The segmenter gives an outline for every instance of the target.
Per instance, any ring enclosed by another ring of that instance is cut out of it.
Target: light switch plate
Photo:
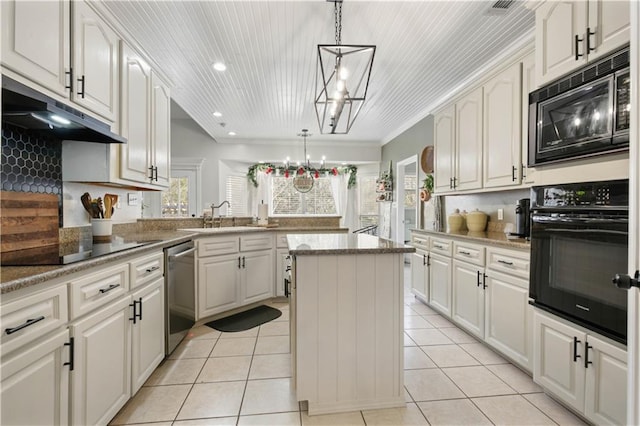
[[[497,212],[498,220],[504,220],[504,209],[500,208],[499,208]]]
[[[128,205],[130,206],[134,206],[138,205],[138,194],[136,193],[128,193]]]

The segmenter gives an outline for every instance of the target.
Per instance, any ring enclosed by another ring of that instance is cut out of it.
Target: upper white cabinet
[[[84,1],[74,1],[72,5],[73,19],[73,31],[72,35],[73,45],[73,68],[72,99],[77,103],[96,113],[112,122],[117,122],[119,102],[119,69],[118,65],[119,47],[119,37]]]
[[[483,177],[482,182],[484,187],[500,187],[520,184],[521,146],[521,116],[520,112],[521,100],[521,65],[519,61],[493,78],[484,85],[484,107],[483,134],[484,146],[483,155],[476,156],[483,159]],[[474,155],[463,150],[465,156]]]
[[[64,99],[68,98],[88,111],[100,116],[111,124],[117,124],[119,102],[118,35],[93,10],[87,3],[80,1],[57,0],[53,1],[2,1],[2,66]]]
[[[436,192],[446,192],[453,189],[453,179],[455,175],[454,169],[455,159],[455,106],[453,103],[434,115],[434,136],[435,158],[434,183],[434,188]]]
[[[629,1],[592,0],[586,1],[571,0],[569,1],[545,1],[536,10],[536,28],[535,32],[536,46],[537,82],[539,86],[556,79],[574,70],[587,62],[604,55],[630,41]]]
[[[463,190],[477,189],[482,187],[482,153],[483,149],[482,138],[483,92],[483,88],[481,87],[468,94],[456,103],[455,126],[455,153],[454,157],[455,171],[452,189]]]
[[[70,78],[70,2],[66,0],[59,1],[2,1],[2,46],[1,61],[3,66],[13,71],[24,75],[34,82],[62,96],[68,96],[68,90]]]
[[[170,170],[170,99],[169,89],[153,71],[140,55],[123,42],[121,46],[122,103],[121,118],[121,134],[128,139],[128,143],[120,147],[120,177],[123,179],[165,188],[169,186]]]
[[[535,54],[531,53],[524,58],[522,62],[522,107],[521,111],[522,115],[521,128],[522,133],[521,138],[521,151],[522,155],[521,176],[521,182],[524,184],[531,184],[535,183],[536,168],[528,166],[528,152],[529,112],[529,94],[536,89],[536,73]]]

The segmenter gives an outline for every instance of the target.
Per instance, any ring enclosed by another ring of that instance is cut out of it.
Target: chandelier
[[[342,15],[342,0],[326,0],[334,3],[335,37],[335,45],[318,45],[318,57],[316,75],[316,84],[317,94],[315,98],[315,107],[319,126],[321,134],[347,134],[350,130],[361,109],[366,97],[376,45],[341,45]]]
[[[298,133],[298,136],[303,137],[304,151],[304,161],[302,164],[298,161],[294,179],[293,177],[293,186],[298,192],[305,193],[310,191],[313,187],[314,183],[314,178],[319,178],[319,170],[324,170],[324,165],[325,157],[323,156],[320,166],[316,168],[311,165],[310,157],[307,153],[306,142],[306,138],[313,135],[309,134],[307,129],[302,129],[301,133]],[[285,162],[287,170],[290,168],[289,162],[290,160],[288,156]]]

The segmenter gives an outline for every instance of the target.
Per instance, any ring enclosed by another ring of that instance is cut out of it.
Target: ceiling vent
[[[515,1],[516,0],[498,0],[484,13],[487,15],[502,15],[506,14]]]

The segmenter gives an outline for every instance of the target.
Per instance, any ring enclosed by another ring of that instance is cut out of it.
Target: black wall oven
[[[530,295],[534,305],[591,329],[626,344],[627,294],[614,286],[612,280],[616,273],[627,270],[628,258],[628,181],[605,182],[537,187],[532,188]]]
[[[627,47],[560,80],[536,90],[529,95],[529,165],[535,165],[604,153],[628,149],[629,139],[630,99],[629,48]]]

